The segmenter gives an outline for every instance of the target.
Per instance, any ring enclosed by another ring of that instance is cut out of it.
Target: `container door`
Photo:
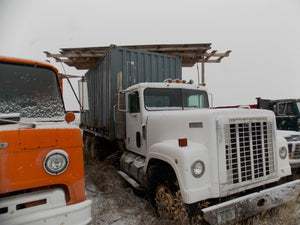
[[[141,114],[139,100],[139,95],[137,91],[135,91],[128,94],[128,111],[126,114],[126,146],[128,149],[133,151],[139,154],[141,154],[143,149],[144,143],[143,145],[142,131]]]

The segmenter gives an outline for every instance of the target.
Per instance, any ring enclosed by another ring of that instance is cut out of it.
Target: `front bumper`
[[[230,222],[240,221],[249,217],[265,211],[266,210],[280,205],[286,203],[299,197],[300,189],[300,180],[296,180],[272,188],[266,189],[262,191],[254,193],[241,197],[216,205],[203,209],[202,210],[204,218],[209,224],[227,224]]]
[[[0,200],[0,224],[13,225],[35,225],[46,224],[50,225],[54,224],[75,225],[83,225],[88,224],[91,220],[91,200],[86,200],[82,202],[70,205],[66,205],[65,200],[65,195],[63,190],[59,189],[52,189],[50,190],[42,191],[23,194],[16,196],[7,197]]]

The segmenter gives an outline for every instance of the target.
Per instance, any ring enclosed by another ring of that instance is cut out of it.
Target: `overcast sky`
[[[207,86],[214,97],[214,106],[226,105],[255,104],[255,97],[274,99],[279,98],[300,98],[300,0],[181,0],[60,0],[0,0],[0,55],[27,58],[42,61],[47,59],[43,51],[58,53],[60,48],[90,47],[107,46],[111,44],[122,45],[157,44],[212,43],[212,49],[221,52],[232,50],[231,56],[224,58],[220,64],[207,64],[205,68]],[[197,68],[183,69],[183,77],[197,79]],[[76,106],[67,87],[65,93],[67,109]],[[65,65],[66,73],[83,75],[85,71],[78,71]],[[61,65],[50,59],[51,63],[63,72]]]

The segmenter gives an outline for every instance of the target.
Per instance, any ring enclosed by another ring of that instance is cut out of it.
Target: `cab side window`
[[[138,92],[132,92],[134,93],[130,93],[128,97],[129,107],[129,113],[138,113],[140,112],[139,97]]]
[[[286,106],[286,110],[285,111],[286,115],[290,116],[294,116],[295,115],[293,107],[293,104],[291,103],[287,103]]]
[[[295,115],[294,108],[293,109],[293,104],[290,102],[284,102],[282,103],[278,103],[274,108],[275,110],[274,111],[276,115],[281,116],[291,116]]]

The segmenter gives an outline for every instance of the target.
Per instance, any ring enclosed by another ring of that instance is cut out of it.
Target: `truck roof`
[[[294,101],[299,102],[300,100],[300,99],[277,99],[275,100],[270,100],[270,103],[285,102],[293,102]]]
[[[169,44],[147,45],[141,45],[119,46],[113,45],[101,47],[70,48],[61,48],[59,54],[54,54],[44,51],[47,57],[53,57],[58,62],[65,62],[68,66],[72,66],[78,69],[90,69],[103,57],[113,48],[117,47],[122,49],[126,49],[143,52],[150,52],[180,57],[182,60],[182,67],[192,67],[196,63],[202,62],[205,63],[220,63],[223,58],[229,56],[231,50],[229,50],[224,53],[219,53],[215,50],[208,52],[211,48],[211,43],[199,43],[197,44]]]
[[[207,88],[203,86],[197,86],[193,84],[176,83],[162,82],[145,82],[143,83],[139,83],[130,87],[125,90],[126,92],[129,91],[140,88],[172,88],[185,89],[202,90],[207,91]]]
[[[44,67],[47,67],[53,69],[58,75],[58,70],[53,66],[48,63],[32,60],[18,58],[10,57],[0,56],[0,61],[15,63],[22,64],[32,65],[36,65]]]

